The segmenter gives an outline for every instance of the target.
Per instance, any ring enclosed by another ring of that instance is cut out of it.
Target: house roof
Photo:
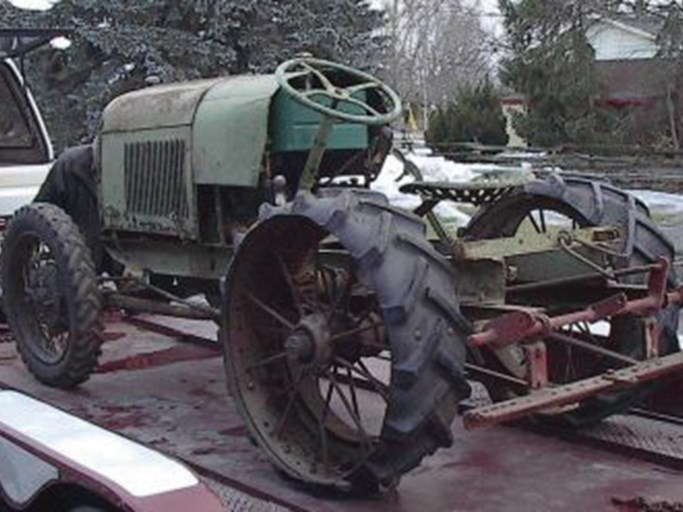
[[[653,39],[657,37],[664,25],[665,21],[663,17],[647,13],[634,14],[628,13],[611,13],[608,15],[602,15],[598,18],[598,22],[604,22],[625,30]]]

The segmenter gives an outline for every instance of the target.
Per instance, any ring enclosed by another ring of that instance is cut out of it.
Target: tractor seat
[[[522,179],[474,181],[458,183],[446,182],[431,182],[417,181],[401,186],[399,190],[404,193],[419,194],[425,203],[429,202],[434,204],[444,200],[460,203],[468,203],[479,206],[491,203],[514,190],[524,186],[530,180],[523,178]]]

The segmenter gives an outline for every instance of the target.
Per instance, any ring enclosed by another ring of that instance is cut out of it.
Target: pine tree
[[[490,82],[486,81],[476,86],[464,85],[459,88],[450,102],[436,111],[432,117],[426,136],[427,141],[432,147],[450,143],[473,142],[488,145],[505,145],[508,141],[506,125],[498,95]]]
[[[587,142],[593,140],[601,130],[607,130],[607,118],[596,110],[594,101],[600,91],[594,66],[594,53],[586,38],[587,16],[591,11],[586,8],[587,2],[580,0],[569,1],[559,0],[523,0],[516,2],[501,0],[500,5],[505,18],[505,23],[512,48],[512,56],[503,63],[502,78],[505,84],[528,97],[528,114],[517,121],[515,127],[525,139],[535,145],[551,145],[569,142]]]

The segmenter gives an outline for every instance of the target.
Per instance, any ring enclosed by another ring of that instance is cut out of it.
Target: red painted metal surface
[[[525,344],[523,347],[525,354],[529,369],[529,374],[528,379],[532,390],[540,389],[548,386],[548,366],[546,345],[541,341],[530,344]]]
[[[629,300],[625,293],[620,293],[577,311],[551,317],[538,313],[522,310],[503,315],[492,320],[481,331],[470,336],[467,343],[478,347],[489,345],[499,347],[517,343],[532,342],[537,339],[546,337],[554,330],[569,325],[584,322],[592,323],[609,317],[632,314],[643,315],[655,315],[667,304],[680,304],[683,299],[683,289],[669,293],[666,292],[666,285],[670,267],[670,263],[665,259],[661,259],[659,263],[651,266],[649,276],[646,297]]]
[[[534,390],[531,394],[470,410],[464,416],[464,423],[466,428],[470,429],[483,427],[520,418],[534,412],[551,407],[575,403],[597,394],[617,390],[621,388],[655,380],[672,373],[683,371],[683,352],[679,352],[672,355],[656,359],[644,361],[622,369],[607,372],[601,375],[559,386]]]
[[[219,357],[178,360],[169,364],[124,369],[97,374],[78,390],[69,392],[43,387],[33,380],[13,354],[11,345],[3,343],[0,347],[0,381],[183,460],[203,474],[250,494],[298,510],[330,511],[404,511],[427,510],[487,511],[626,510],[612,501],[629,502],[635,500],[683,502],[683,489],[680,472],[635,459],[520,429],[499,427],[468,433],[456,422],[453,427],[454,447],[438,452],[405,477],[396,489],[371,500],[319,494],[280,477],[261,453],[248,439],[238,412],[226,392],[222,362]],[[145,354],[148,361],[154,359],[153,352],[184,345],[160,334],[146,332],[113,318],[108,325],[108,337],[121,339],[104,345],[104,363]]]
[[[495,348],[518,343],[523,349],[528,363],[526,381],[531,394],[470,410],[464,415],[464,426],[469,429],[487,426],[516,419],[547,408],[575,403],[597,394],[607,392],[618,388],[654,380],[683,370],[683,354],[679,353],[658,359],[659,331],[657,316],[666,305],[679,303],[683,296],[682,289],[667,294],[667,283],[671,264],[663,257],[657,263],[648,266],[649,273],[645,296],[631,298],[625,293],[619,293],[579,310],[555,316],[550,316],[524,308],[495,318],[487,323],[481,331],[470,336],[467,342],[474,347],[491,346]],[[543,338],[550,338],[572,344],[583,344],[583,342],[553,331],[580,322],[593,322],[621,315],[638,315],[645,318],[645,352],[648,358],[645,362],[629,360],[622,355],[609,353],[598,347],[596,351],[627,362],[628,367],[558,386],[548,385],[548,363]]]

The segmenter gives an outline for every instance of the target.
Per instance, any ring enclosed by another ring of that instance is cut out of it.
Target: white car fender
[[[49,485],[60,482],[77,484],[109,500],[126,504],[131,511],[166,512],[196,510],[204,512],[217,512],[222,510],[220,502],[198,479],[193,472],[179,462],[156,451],[16,391],[4,390],[0,392],[0,491],[17,507],[24,507]],[[163,508],[156,508],[156,503],[163,503]]]

